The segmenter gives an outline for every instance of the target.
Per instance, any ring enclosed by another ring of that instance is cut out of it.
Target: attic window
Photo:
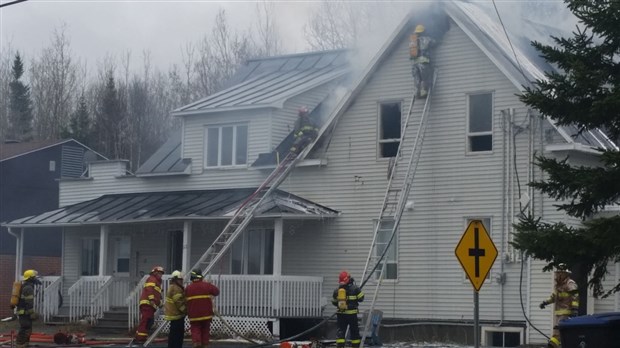
[[[473,94],[468,96],[468,127],[467,140],[468,152],[477,152],[492,151],[492,112],[493,108],[492,101],[492,93],[486,93],[482,94]]]
[[[205,131],[205,167],[213,168],[214,167],[223,167],[243,165],[247,163],[248,125],[228,125],[226,126],[221,126],[207,127]]]
[[[400,142],[401,134],[401,102],[390,102],[388,103],[381,103],[379,106],[379,138],[378,136],[379,157],[384,158],[395,157],[397,154]]]

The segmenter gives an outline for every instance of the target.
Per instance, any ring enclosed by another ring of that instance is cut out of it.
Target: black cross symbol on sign
[[[480,277],[480,270],[479,259],[481,256],[485,256],[485,249],[480,249],[479,246],[479,228],[475,226],[474,231],[474,248],[470,248],[469,251],[469,256],[474,256],[475,258],[475,277],[478,278]]]

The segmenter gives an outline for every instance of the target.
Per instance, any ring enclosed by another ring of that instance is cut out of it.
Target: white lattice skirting
[[[211,334],[213,337],[224,338],[238,338],[238,333],[248,338],[267,339],[271,339],[272,335],[269,329],[268,324],[269,321],[273,321],[273,319],[261,318],[233,317],[223,317],[227,325],[218,317],[214,317],[211,326]],[[164,333],[168,333],[169,327],[169,323],[164,321],[160,315],[156,320],[154,327],[161,325],[162,322],[165,322],[165,326],[162,331]],[[186,330],[189,331],[189,322],[186,317],[185,326]]]

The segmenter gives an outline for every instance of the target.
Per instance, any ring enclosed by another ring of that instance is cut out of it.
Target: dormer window
[[[247,163],[248,125],[244,124],[236,124],[234,125],[208,126],[205,131],[205,168],[238,166],[245,166]]]

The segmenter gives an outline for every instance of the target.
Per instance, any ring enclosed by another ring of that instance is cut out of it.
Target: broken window
[[[468,131],[467,135],[468,147],[468,152],[473,152],[492,151],[492,118],[493,112],[492,97],[492,93],[485,93],[481,94],[475,94],[469,95],[468,102],[469,107],[468,118]]]
[[[385,270],[383,276],[383,280],[396,280],[398,272],[397,255],[398,238],[397,234],[395,235],[391,242],[390,241],[394,225],[394,221],[383,221],[377,233],[377,237],[375,245],[375,252],[377,261],[388,247],[388,250],[384,258],[375,271],[375,279],[379,279],[381,270],[383,266],[385,262]]]
[[[205,133],[205,167],[217,167],[243,165],[247,164],[248,125],[229,125],[225,126],[207,127]]]
[[[389,103],[381,103],[379,107],[379,137],[378,141],[379,145],[379,157],[384,158],[395,157],[397,154],[401,136],[401,102],[391,102]]]

